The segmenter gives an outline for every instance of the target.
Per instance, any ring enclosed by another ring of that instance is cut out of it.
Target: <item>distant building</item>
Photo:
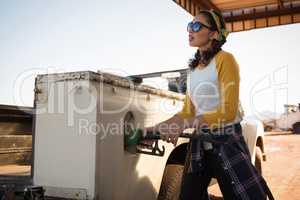
[[[287,114],[295,112],[299,112],[300,110],[300,103],[297,104],[299,105],[285,104],[284,107],[284,113]]]
[[[276,126],[282,130],[292,130],[295,123],[300,122],[300,104],[296,105],[289,104],[285,104],[284,106],[285,110],[284,114],[277,120],[276,121]]]

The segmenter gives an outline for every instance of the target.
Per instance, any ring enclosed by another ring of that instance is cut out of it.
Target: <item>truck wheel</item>
[[[261,147],[256,146],[255,155],[255,166],[259,173],[262,174],[262,158],[263,160],[262,152],[260,148]]]
[[[157,200],[177,200],[179,199],[181,183],[184,167],[183,165],[173,164],[167,164],[165,168],[160,189],[159,195]]]

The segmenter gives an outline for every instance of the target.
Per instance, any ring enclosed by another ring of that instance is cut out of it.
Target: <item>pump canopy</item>
[[[235,32],[261,28],[298,23],[300,22],[300,0],[234,0],[172,0],[177,4],[194,16],[198,14],[199,10],[206,9],[214,9],[222,13],[225,19],[227,29],[231,32]]]

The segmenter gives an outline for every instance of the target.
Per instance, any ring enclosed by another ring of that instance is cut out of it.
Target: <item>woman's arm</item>
[[[240,80],[239,71],[239,67],[233,55],[227,52],[223,52],[216,56],[216,61],[218,76],[220,96],[220,103],[218,107],[214,110],[203,114],[203,118],[204,122],[211,128],[216,128],[222,126],[226,123],[230,122],[234,120],[237,114],[239,105],[239,90]]]
[[[146,128],[146,131],[152,131],[150,132],[158,131],[160,132],[162,140],[173,143],[175,145],[176,145],[178,138],[178,137],[184,130],[188,128],[197,127],[198,124],[202,124],[202,117],[195,117],[195,108],[188,94],[186,93],[182,110],[174,115],[170,118],[154,126]]]
[[[188,94],[186,94],[182,110],[169,119],[162,122],[153,127],[149,127],[149,130],[159,130],[161,134],[163,140],[176,144],[179,135],[185,128],[194,128],[198,129],[202,127],[215,128],[222,126],[223,124],[234,120],[236,115],[238,111],[239,97],[239,83],[240,79],[239,74],[239,67],[234,58],[230,53],[224,52],[216,57],[220,96],[220,104],[215,110],[196,116],[195,107],[192,102]]]

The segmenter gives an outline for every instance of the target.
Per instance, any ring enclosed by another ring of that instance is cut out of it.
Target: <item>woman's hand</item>
[[[180,135],[184,130],[183,124],[183,120],[177,116],[176,115],[174,116],[168,120],[165,121],[161,123],[156,126],[158,131],[160,132],[161,139],[164,141],[172,143],[176,146],[178,139],[178,138]]]
[[[175,115],[169,119],[154,126],[145,128],[144,130],[148,132],[154,132],[159,131],[160,133],[161,139],[164,141],[169,142],[174,144],[174,147],[177,143],[179,135],[184,131],[183,121],[179,116]],[[149,140],[144,142],[142,143],[144,143],[152,145],[155,140]]]
[[[174,144],[174,146],[176,146],[178,139],[178,138],[183,131],[187,128],[195,128],[197,129],[203,125],[205,125],[201,115],[200,116],[188,118],[184,120],[179,116],[178,115],[174,115],[173,117],[154,126],[145,128],[144,131],[147,132],[151,132],[155,133],[156,131],[160,131],[160,136],[163,141],[170,142]],[[155,140],[143,140],[143,143],[151,145],[153,144]]]

